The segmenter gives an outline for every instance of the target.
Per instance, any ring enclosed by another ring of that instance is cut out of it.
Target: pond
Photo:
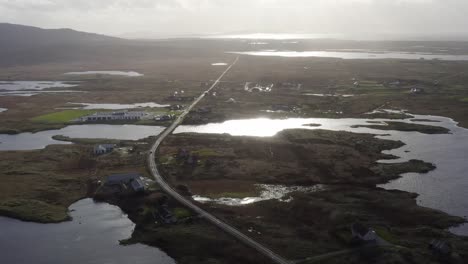
[[[66,93],[86,93],[85,91],[65,90],[55,90],[51,91],[14,91],[0,92],[0,96],[17,96],[28,97],[37,95],[41,94],[45,94],[56,95]]]
[[[329,51],[288,51],[266,50],[261,51],[233,52],[227,52],[230,53],[244,55],[256,56],[279,57],[289,57],[293,58],[310,57],[336,58],[343,59],[398,59],[417,60],[421,59],[430,60],[459,61],[464,61],[468,60],[468,55],[453,55],[443,54],[421,53],[397,52],[351,52]]]
[[[337,94],[325,94],[309,93],[304,93],[303,95],[309,96],[322,97],[342,97],[346,98],[349,97],[353,97],[356,95],[350,94],[341,94],[343,95]]]
[[[287,195],[294,192],[314,192],[319,191],[324,189],[323,185],[305,186],[289,186],[277,185],[259,184],[255,186],[260,189],[260,193],[258,197],[233,198],[229,197],[223,197],[215,199],[204,197],[197,195],[192,196],[193,200],[203,203],[213,203],[231,206],[240,206],[254,203],[262,201],[275,199],[284,202],[290,202],[293,198]]]
[[[73,83],[69,82],[53,81],[0,81],[0,91],[12,91],[31,90],[38,91],[51,88],[69,88],[78,86],[78,83],[74,82]]]
[[[258,119],[232,120],[221,123],[216,123],[194,126],[179,126],[174,133],[213,133],[220,134],[225,133],[235,136],[249,136],[270,137],[285,129],[321,129],[337,131],[347,131],[357,133],[366,133],[375,134],[378,138],[394,140],[400,140],[406,144],[401,148],[384,152],[400,157],[398,159],[381,161],[382,162],[403,162],[413,159],[417,159],[433,163],[437,166],[437,169],[425,174],[414,173],[404,174],[402,178],[380,186],[387,189],[397,189],[420,194],[417,201],[420,205],[441,210],[453,215],[464,217],[468,216],[468,199],[466,199],[466,190],[468,190],[468,178],[465,173],[468,169],[468,130],[457,126],[456,122],[449,118],[435,116],[413,115],[414,117],[398,121],[407,123],[442,126],[450,130],[451,134],[424,134],[417,132],[406,132],[352,127],[356,125],[385,124],[384,122],[396,120],[378,119],[345,119],[310,118],[270,119],[262,118]],[[468,235],[468,225],[462,225],[461,227],[452,229],[453,233]],[[308,124],[318,124],[315,126],[308,126]]]
[[[146,108],[161,108],[168,107],[171,105],[166,105],[158,104],[153,102],[150,102],[146,103],[124,104],[104,104],[82,103],[67,103],[72,107],[67,107],[64,109],[84,109],[89,110],[98,109],[119,110],[127,109]]]
[[[64,74],[67,75],[113,75],[118,76],[135,77],[139,77],[143,76],[143,74],[133,71],[79,71],[77,72],[68,72]]]
[[[66,136],[72,138],[92,138],[105,139],[130,140],[137,140],[152,136],[156,136],[166,128],[158,126],[126,125],[97,125],[72,125],[61,129],[53,130],[48,130],[35,133],[23,133],[12,135],[0,134],[0,151],[13,150],[27,150],[42,149],[51,144],[71,144],[71,143],[52,139],[53,136],[58,135]]]
[[[134,263],[147,264],[153,263],[172,264],[176,262],[160,249],[140,244],[125,246],[119,245],[119,241],[130,237],[135,225],[118,207],[104,203],[95,203],[90,199],[84,199],[70,206],[70,214],[74,220],[57,224],[44,224],[25,222],[0,216],[0,246],[2,263],[21,264],[31,263],[40,264],[101,264],[105,263],[120,264]]]

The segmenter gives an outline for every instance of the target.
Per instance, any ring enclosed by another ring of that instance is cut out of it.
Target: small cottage
[[[421,88],[414,87],[416,88],[412,88],[410,91],[411,94],[418,94],[423,92],[425,91]]]
[[[352,239],[356,241],[367,243],[375,243],[378,237],[376,233],[373,229],[366,227],[363,224],[359,223],[354,223],[351,228],[352,235]]]
[[[446,256],[450,255],[452,252],[452,248],[450,244],[444,241],[436,240],[435,239],[431,241],[429,245],[429,249],[433,252],[433,254],[439,255]]]
[[[141,178],[141,175],[136,173],[129,173],[125,174],[117,174],[111,175],[107,177],[105,182],[104,185],[108,187],[121,187],[118,189],[123,190],[129,190],[135,193],[140,193],[145,191],[145,186]]]
[[[94,146],[93,151],[94,155],[101,155],[109,153],[113,151],[115,147],[115,145],[113,144],[101,144]]]

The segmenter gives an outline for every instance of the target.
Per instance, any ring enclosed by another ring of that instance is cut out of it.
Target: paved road
[[[229,234],[233,236],[242,242],[255,249],[269,258],[275,263],[284,264],[290,264],[290,262],[260,244],[242,233],[238,230],[220,220],[194,204],[192,202],[176,192],[164,179],[160,174],[157,168],[155,160],[155,154],[162,141],[175,130],[178,125],[181,124],[185,117],[210,91],[216,87],[216,86],[225,75],[237,62],[239,58],[237,57],[235,61],[224,71],[208,90],[207,90],[202,94],[160,135],[152,147],[150,154],[148,157],[148,163],[152,174],[157,182],[165,192],[176,200],[215,225]]]

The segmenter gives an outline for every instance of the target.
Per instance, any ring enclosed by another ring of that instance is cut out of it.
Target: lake
[[[74,221],[52,224],[44,224],[25,222],[0,216],[0,246],[2,263],[9,264],[61,264],[65,263],[72,264],[126,264],[130,263],[149,264],[172,264],[176,262],[160,249],[140,244],[125,246],[119,245],[119,241],[130,237],[135,225],[118,207],[104,203],[94,203],[92,199],[85,199],[72,204],[69,209]]]
[[[166,128],[158,126],[126,125],[110,125],[94,124],[92,125],[72,125],[61,129],[53,130],[48,130],[35,133],[23,133],[12,135],[0,134],[0,151],[13,150],[27,150],[42,149],[51,144],[71,144],[70,142],[58,141],[51,138],[57,134],[73,138],[92,138],[126,140],[137,140],[152,136],[156,136]]]
[[[0,91],[9,91],[32,90],[42,90],[52,88],[69,88],[78,86],[78,84],[76,83],[65,82],[55,81],[0,81]]]
[[[150,102],[146,103],[124,104],[104,104],[82,103],[67,103],[72,107],[63,108],[66,109],[84,109],[89,110],[98,109],[119,110],[127,109],[146,108],[161,108],[168,107],[171,105],[166,105],[158,104],[153,102]]]
[[[388,189],[397,189],[420,194],[416,201],[420,205],[441,210],[453,215],[464,217],[468,216],[468,200],[465,195],[468,188],[468,178],[465,173],[468,169],[468,129],[458,127],[456,122],[449,118],[435,116],[413,115],[415,119],[428,121],[412,121],[413,118],[398,121],[409,123],[440,126],[450,129],[451,134],[424,134],[417,132],[406,132],[361,128],[353,128],[354,125],[367,125],[374,121],[383,122],[396,120],[378,119],[356,119],[348,118],[340,119],[312,118],[268,119],[264,118],[239,120],[231,120],[221,123],[213,123],[195,126],[179,126],[174,133],[211,133],[220,134],[225,133],[235,136],[247,136],[270,137],[285,129],[321,129],[337,131],[347,131],[357,133],[370,133],[381,139],[400,140],[405,143],[404,147],[384,152],[400,157],[395,160],[387,160],[379,162],[402,162],[414,159],[434,163],[438,168],[426,174],[412,173],[404,174],[400,179],[379,186]],[[451,230],[455,233],[468,236],[468,224]],[[306,124],[319,124],[317,128]]]
[[[67,75],[114,75],[118,76],[135,77],[139,77],[143,76],[143,74],[133,71],[79,71],[77,72],[68,72],[64,74]]]
[[[42,94],[57,95],[65,93],[86,93],[85,91],[65,90],[54,90],[52,91],[14,91],[0,92],[0,96],[17,96],[28,97],[37,95]]]
[[[398,52],[351,52],[329,51],[288,51],[266,50],[261,51],[233,52],[227,52],[230,53],[244,55],[274,57],[287,57],[294,58],[315,57],[329,58],[350,59],[398,59],[417,60],[421,59],[430,60],[459,61],[464,61],[468,60],[468,55],[458,55],[438,54],[420,53]]]
[[[203,36],[200,38],[215,39],[235,39],[258,40],[289,40],[310,39],[338,38],[342,35],[334,34],[318,34],[296,33],[292,33],[294,34],[288,33],[250,33],[248,34],[235,34],[213,35]]]

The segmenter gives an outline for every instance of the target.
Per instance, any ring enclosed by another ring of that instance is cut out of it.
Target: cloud
[[[167,34],[179,34],[190,33],[197,34],[217,32],[248,31],[258,32],[265,31],[324,33],[338,34],[342,33],[363,34],[400,33],[462,32],[468,25],[468,1],[464,0],[98,0],[0,0],[0,19],[4,22],[18,23],[55,28],[68,27],[86,31],[118,35],[127,32],[153,32]]]

